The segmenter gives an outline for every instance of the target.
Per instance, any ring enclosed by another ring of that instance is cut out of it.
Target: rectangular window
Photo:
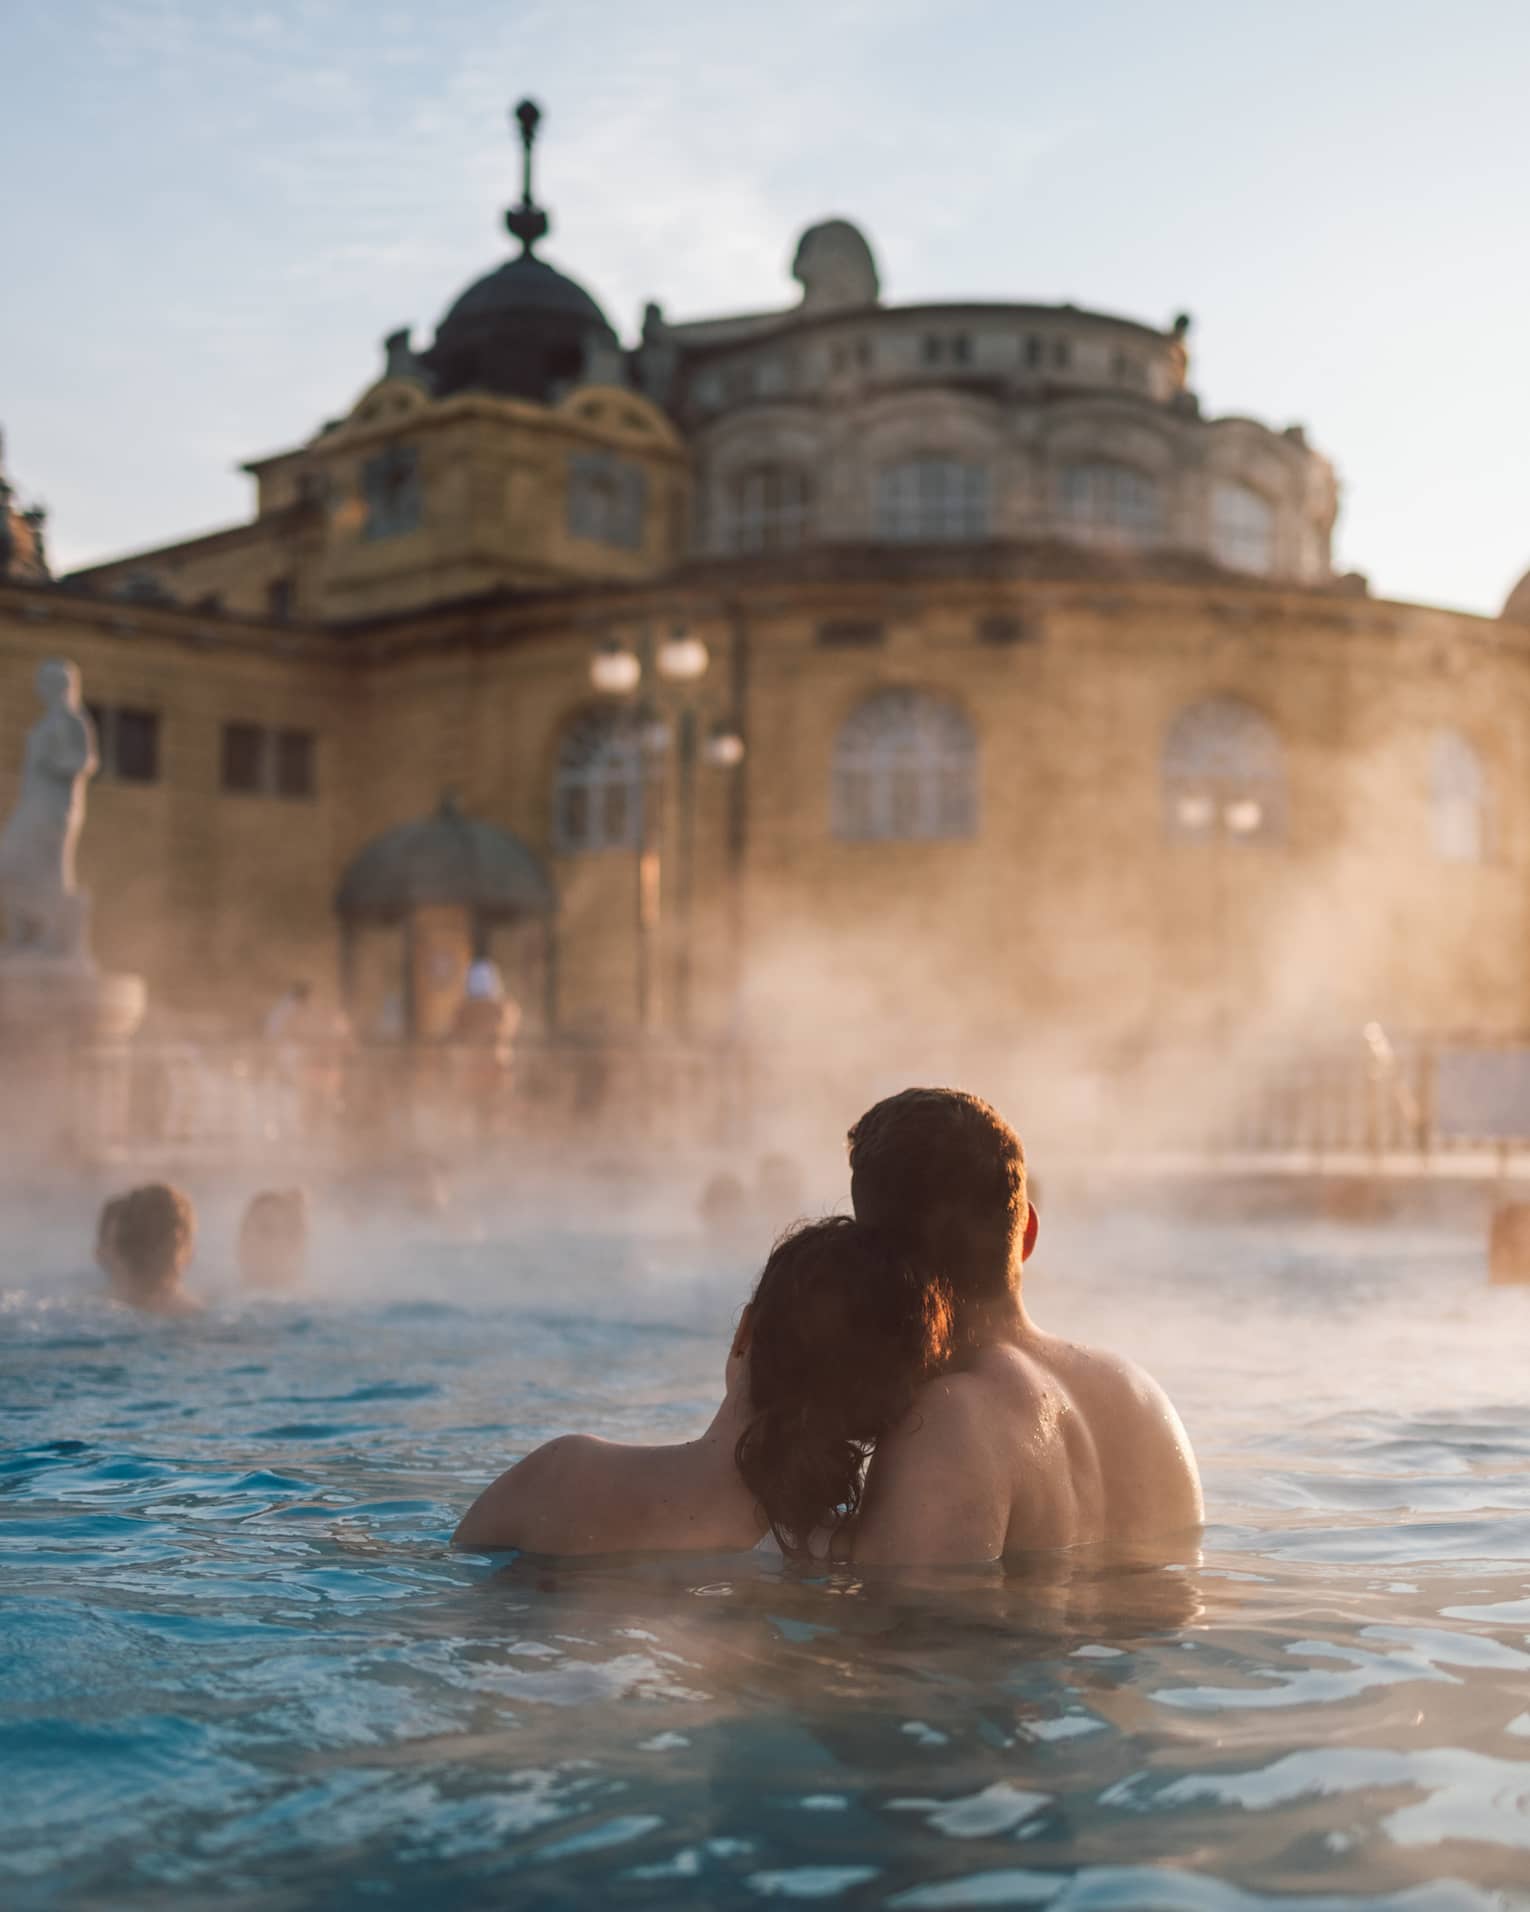
[[[1058,339],[1053,342],[1052,354],[1054,367],[1060,370],[1067,369],[1071,359],[1071,351],[1069,342],[1065,339]]]
[[[972,359],[972,341],[970,335],[959,334],[954,336],[950,342],[950,354],[953,362],[960,364],[969,364]]]
[[[227,791],[241,793],[258,793],[262,786],[262,764],[265,733],[260,727],[243,722],[224,725],[222,745],[222,787]]]
[[[313,734],[304,730],[284,729],[276,733],[275,793],[284,798],[303,799],[313,797],[315,790],[315,740]]]
[[[418,530],[423,521],[423,493],[418,453],[414,447],[395,445],[364,462],[361,469],[361,489],[365,512],[362,535],[366,541],[378,541]]]
[[[1013,615],[995,614],[979,618],[977,626],[977,639],[982,644],[999,646],[1014,645],[1032,640],[1037,635],[1029,622]]]
[[[1031,368],[1037,368],[1042,364],[1044,355],[1044,340],[1036,335],[1030,335],[1024,340],[1025,349],[1024,356],[1026,365]]]
[[[923,362],[928,365],[938,364],[942,357],[942,340],[935,334],[923,336],[921,351]]]
[[[132,707],[87,705],[96,732],[100,775],[108,780],[151,785],[159,781],[159,713],[150,710]]]
[[[640,549],[644,541],[647,477],[642,467],[606,453],[575,454],[569,461],[566,522],[570,536],[631,549]]]
[[[883,639],[883,627],[879,622],[872,620],[838,619],[820,623],[817,630],[817,643],[823,647],[862,647],[879,645]]]
[[[226,792],[300,800],[312,798],[316,792],[316,738],[310,731],[286,728],[276,729],[249,723],[226,723],[222,732],[221,785]]]
[[[266,590],[267,612],[271,618],[284,621],[291,617],[293,605],[293,586],[291,578],[281,577],[269,582]]]

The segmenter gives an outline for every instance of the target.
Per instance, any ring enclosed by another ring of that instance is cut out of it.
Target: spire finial
[[[547,234],[550,222],[547,213],[535,204],[533,196],[533,148],[542,114],[535,102],[528,98],[519,102],[512,112],[512,120],[518,124],[523,153],[522,194],[519,202],[506,212],[506,226],[513,236],[521,241],[523,256],[531,256],[535,243]]]

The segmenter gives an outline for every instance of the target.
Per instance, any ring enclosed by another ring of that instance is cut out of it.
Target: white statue
[[[75,850],[84,818],[86,784],[99,768],[94,727],[81,705],[80,673],[72,661],[51,658],[39,666],[34,684],[45,711],[27,736],[19,801],[0,835],[0,910],[5,920],[5,940],[0,955],[24,954],[77,962],[88,961],[86,942],[87,899],[76,889]]]

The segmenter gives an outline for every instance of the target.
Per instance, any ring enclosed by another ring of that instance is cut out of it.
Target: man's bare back
[[[868,1478],[864,1508],[853,1538],[854,1559],[861,1563],[956,1564],[1039,1550],[1095,1545],[1128,1546],[1198,1528],[1203,1518],[1202,1490],[1187,1436],[1168,1398],[1151,1378],[1122,1357],[1043,1334],[1026,1322],[1014,1338],[983,1348],[969,1367],[928,1384],[905,1423],[880,1443]]]

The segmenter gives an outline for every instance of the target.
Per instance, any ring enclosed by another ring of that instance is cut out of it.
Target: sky
[[[409,323],[421,345],[460,289],[508,255],[501,215],[519,189],[506,109],[527,92],[545,107],[537,188],[555,223],[542,253],[588,286],[629,342],[650,298],[675,319],[793,302],[789,265],[800,229],[831,213],[854,218],[872,238],[889,302],[966,298],[1071,301],[1159,324],[1191,312],[1192,380],[1205,410],[1304,425],[1341,475],[1338,565],[1367,572],[1376,594],[1493,613],[1530,560],[1530,116],[1525,109],[1530,10],[1523,0],[1182,0],[1168,8],[1131,0],[497,0],[5,0],[0,66],[0,420],[12,482],[49,506],[55,569],[239,521],[252,507],[240,461],[302,442],[378,376],[384,334]]]

